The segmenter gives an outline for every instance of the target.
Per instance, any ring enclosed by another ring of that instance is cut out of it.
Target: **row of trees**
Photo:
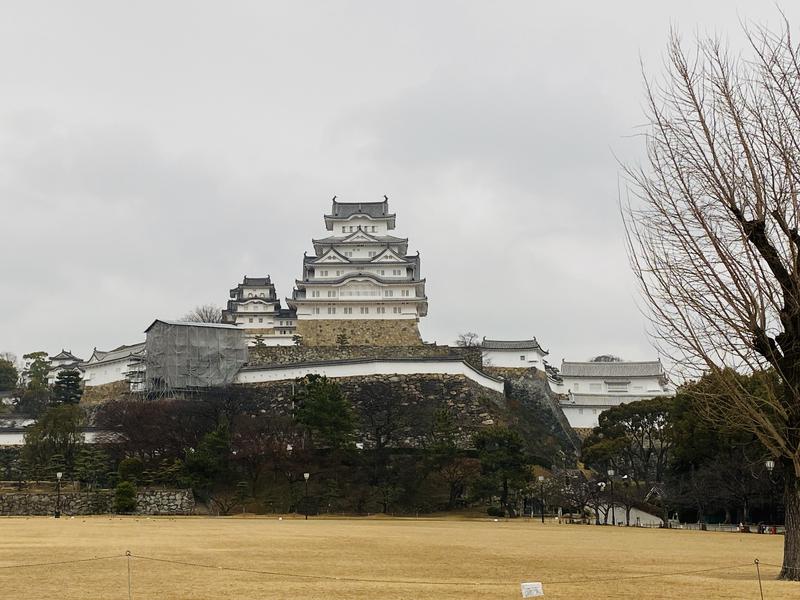
[[[13,391],[13,410],[17,413],[36,417],[52,405],[77,404],[82,396],[82,384],[80,372],[73,369],[66,369],[59,372],[52,386],[48,383],[50,368],[47,352],[38,351],[24,355],[29,365],[25,372],[25,385],[20,386],[20,377],[13,356],[8,355],[4,358],[0,358],[0,391]]]
[[[716,377],[705,377],[696,383],[684,386],[674,398],[658,398],[623,404],[601,413],[598,426],[584,442],[582,457],[603,479],[610,469],[619,479],[618,494],[621,502],[629,509],[648,500],[651,505],[661,505],[665,517],[677,511],[684,520],[736,522],[749,522],[754,519],[773,522],[779,517],[775,500],[782,483],[783,471],[780,466],[769,469],[771,453],[751,431],[726,424],[715,424],[704,416],[703,398],[714,391]],[[762,374],[745,376],[729,371],[726,376],[737,379],[739,385],[756,390],[769,375]]]
[[[154,400],[134,399],[107,403],[94,414],[94,424],[107,432],[96,444],[86,445],[81,432],[87,423],[84,408],[76,405],[52,405],[26,433],[23,452],[3,459],[6,480],[49,479],[58,471],[84,484],[110,486],[126,481],[136,486],[191,486],[198,498],[222,513],[246,503],[255,511],[414,512],[461,508],[473,503],[497,505],[501,511],[516,515],[521,495],[531,480],[532,462],[518,433],[496,425],[478,432],[472,441],[475,450],[464,450],[452,415],[445,409],[436,410],[429,422],[418,424],[426,432],[419,448],[399,448],[391,403],[368,414],[356,414],[350,401],[336,383],[317,375],[296,382],[292,413],[268,412],[253,403],[253,391],[236,388],[212,390],[189,399]],[[309,493],[306,497],[304,473],[310,473]]]

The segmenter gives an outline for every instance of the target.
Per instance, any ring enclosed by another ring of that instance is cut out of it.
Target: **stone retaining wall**
[[[192,490],[144,490],[137,493],[137,506],[135,514],[152,515],[185,515],[192,514],[195,504]],[[0,516],[31,515],[51,515],[56,511],[57,494],[40,492],[36,493],[14,492],[0,494]],[[99,490],[92,492],[70,492],[62,493],[60,499],[61,513],[66,516],[78,515],[105,514],[113,512],[114,490]]]
[[[356,439],[368,448],[376,447],[379,442],[377,436],[384,435],[383,444],[394,448],[419,448],[431,443],[431,429],[436,411],[446,409],[453,423],[456,442],[461,448],[470,448],[473,434],[484,427],[509,421],[504,394],[483,387],[461,375],[437,374],[337,377],[336,382],[353,404],[359,423]],[[291,415],[293,390],[296,385],[293,381],[242,384],[257,391],[258,403],[250,408],[255,411],[263,410],[270,414],[286,416]]]
[[[343,319],[339,320],[327,319],[318,319],[304,320],[297,321],[297,332],[302,338],[302,344],[306,346],[337,346],[337,336],[342,334],[346,335],[349,343],[353,345],[391,346],[405,346],[422,345],[422,340],[420,336],[416,319]]]
[[[266,366],[324,362],[359,359],[453,358],[460,358],[480,370],[482,366],[482,356],[479,348],[467,348],[431,345],[397,346],[360,346],[354,345],[340,346],[268,346],[249,349],[249,364]]]

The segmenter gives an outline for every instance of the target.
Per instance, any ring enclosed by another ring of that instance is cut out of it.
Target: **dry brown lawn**
[[[277,599],[338,598],[349,599],[520,598],[520,581],[544,581],[545,598],[560,599],[760,598],[753,559],[772,564],[780,563],[782,540],[781,536],[547,524],[534,522],[449,519],[431,520],[224,518],[0,518],[0,599],[128,599],[126,550],[130,550],[134,599]],[[773,581],[778,569],[764,565],[764,599],[800,599],[800,584]],[[151,561],[136,556],[270,572],[266,574]],[[111,555],[116,557],[103,560],[44,566],[8,567],[12,565],[74,560]],[[723,569],[702,573],[633,579],[638,576],[719,568]]]

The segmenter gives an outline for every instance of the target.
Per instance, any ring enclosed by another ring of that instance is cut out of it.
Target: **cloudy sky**
[[[85,358],[91,351],[144,340],[143,329],[155,318],[177,318],[199,303],[225,304],[228,289],[247,276],[271,274],[281,297],[289,296],[311,238],[325,234],[322,216],[334,194],[342,201],[373,201],[388,193],[399,235],[410,238],[409,251],[421,251],[431,309],[421,325],[424,339],[446,344],[466,329],[497,338],[537,337],[556,363],[611,352],[632,360],[653,357],[626,258],[618,209],[618,159],[635,162],[641,155],[642,93],[640,59],[648,73],[659,74],[669,26],[677,26],[689,40],[695,32],[717,31],[741,47],[740,19],[777,23],[776,5],[771,1],[570,2],[302,2],[99,1],[47,2],[2,0],[0,14],[0,351],[70,350]],[[797,3],[783,3],[789,18],[800,23]]]

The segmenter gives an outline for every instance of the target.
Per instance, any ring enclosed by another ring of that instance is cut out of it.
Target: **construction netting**
[[[237,373],[247,360],[247,344],[243,329],[229,325],[164,321],[156,320],[146,331],[146,387],[148,391],[175,390],[220,386],[232,383]]]

